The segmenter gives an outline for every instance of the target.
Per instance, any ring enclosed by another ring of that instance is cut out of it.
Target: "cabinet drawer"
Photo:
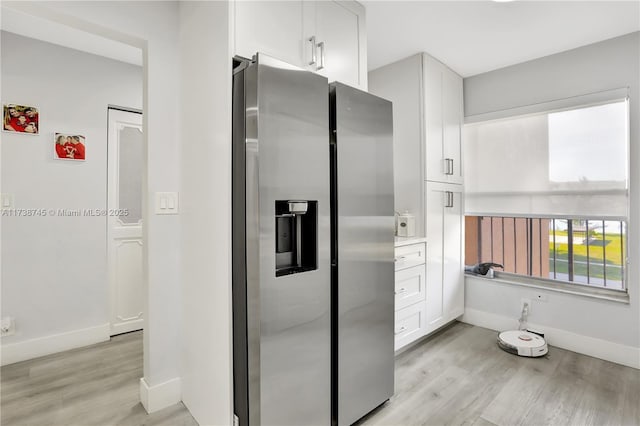
[[[395,350],[397,350],[421,337],[422,337],[425,326],[425,303],[417,303],[395,312],[395,325],[394,329],[395,337]]]
[[[395,248],[395,269],[396,271],[420,265],[425,263],[425,255],[426,243],[419,243]]]
[[[404,269],[395,273],[395,310],[399,310],[418,302],[424,301],[426,292],[425,285],[426,278],[425,265],[420,265],[410,268]]]

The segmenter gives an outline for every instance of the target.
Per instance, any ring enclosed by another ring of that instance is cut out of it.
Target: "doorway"
[[[109,107],[108,112],[108,136],[107,140],[108,160],[107,245],[110,314],[110,336],[143,329],[144,322],[145,290],[144,286],[142,197],[145,147],[142,126],[142,114],[138,111]]]

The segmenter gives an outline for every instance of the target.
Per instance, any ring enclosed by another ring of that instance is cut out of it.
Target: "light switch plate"
[[[179,213],[179,197],[177,192],[157,192],[155,195],[155,213],[159,215],[174,215]]]
[[[13,209],[14,207],[14,199],[13,194],[3,193],[2,193],[0,197],[0,209],[6,210],[7,209]]]

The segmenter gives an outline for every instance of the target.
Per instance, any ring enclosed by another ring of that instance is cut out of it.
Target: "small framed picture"
[[[38,107],[11,103],[3,105],[3,131],[15,133],[35,135],[39,134],[39,112]]]
[[[77,135],[62,133],[54,133],[54,155],[56,159],[65,160],[85,161],[85,137],[81,135]]]

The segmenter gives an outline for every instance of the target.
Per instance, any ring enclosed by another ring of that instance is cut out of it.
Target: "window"
[[[504,272],[619,290],[624,290],[626,247],[626,222],[595,219],[575,219],[466,216],[466,263],[494,262],[504,265]]]
[[[465,171],[466,263],[491,262],[504,264],[506,272],[585,285],[625,290],[626,228],[628,205],[628,104],[626,99],[597,105],[465,125]]]

